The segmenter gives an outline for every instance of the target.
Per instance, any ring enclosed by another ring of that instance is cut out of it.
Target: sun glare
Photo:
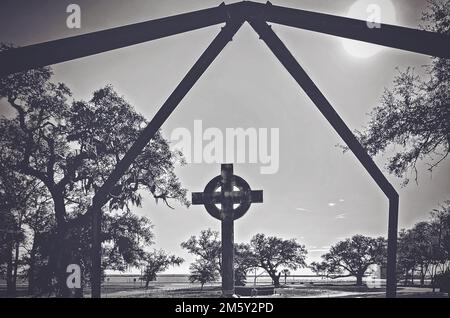
[[[370,23],[374,23],[379,22],[387,24],[396,24],[396,13],[395,8],[391,0],[356,0],[347,13],[347,17],[367,21]],[[342,39],[343,46],[346,52],[352,56],[358,58],[368,58],[374,56],[385,49],[381,46],[361,42],[354,40],[346,39]]]

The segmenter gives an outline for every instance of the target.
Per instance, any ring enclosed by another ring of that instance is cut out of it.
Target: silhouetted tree
[[[372,265],[380,265],[385,264],[387,250],[386,249],[386,242],[384,238],[373,238],[360,235],[356,235],[349,239],[344,240],[331,247],[329,252],[322,256],[323,262],[318,265],[317,263],[313,264],[313,267],[317,270],[327,273],[327,276],[332,278],[347,277],[356,277],[357,281],[356,285],[362,285],[364,275]]]
[[[450,60],[442,58],[433,58],[430,65],[425,68],[427,75],[422,78],[411,67],[399,72],[394,81],[392,89],[386,89],[379,105],[371,112],[371,119],[366,129],[362,132],[357,132],[360,140],[371,155],[376,155],[389,149],[391,145],[400,145],[400,150],[391,158],[387,167],[389,172],[401,177],[405,177],[405,185],[409,180],[405,175],[407,171],[411,170],[415,172],[415,178],[417,183],[417,174],[416,163],[420,160],[425,160],[430,171],[449,156],[450,147]],[[450,0],[431,0],[423,17],[424,28],[431,31],[450,35]]]
[[[246,280],[248,272],[253,268],[257,267],[258,263],[252,250],[249,244],[242,243],[240,244],[235,244],[235,258],[234,256],[235,264],[234,268],[235,272],[235,286],[246,286]]]
[[[410,278],[412,283],[414,283],[414,273],[416,266],[417,259],[414,253],[414,241],[413,236],[410,230],[402,229],[399,234],[398,238],[397,257],[397,270],[399,279],[403,277],[405,286],[407,285]]]
[[[148,288],[150,282],[156,280],[157,274],[166,270],[171,266],[179,266],[185,261],[181,258],[177,257],[173,255],[167,255],[164,251],[160,250],[154,250],[153,252],[147,253],[144,258],[143,264],[144,268],[144,273],[142,278],[145,282],[145,288]]]
[[[250,246],[255,258],[257,262],[257,266],[265,270],[272,279],[276,287],[280,286],[280,282],[279,282],[282,271],[278,272],[278,267],[285,267],[294,270],[306,266],[305,260],[307,252],[304,246],[297,243],[295,239],[285,240],[275,237],[267,237],[263,234],[257,234],[251,239]]]
[[[431,270],[431,266],[433,262],[433,245],[434,235],[433,230],[430,223],[426,222],[418,222],[411,230],[412,238],[414,242],[413,251],[416,260],[416,264],[418,272],[420,279],[420,285],[424,286],[426,276],[429,270]]]
[[[202,259],[198,259],[190,265],[190,269],[191,273],[189,279],[191,283],[199,282],[201,285],[201,291],[203,288],[206,283],[213,282],[219,277],[216,265],[210,262],[206,261]]]
[[[7,297],[14,297],[16,294],[16,287],[19,274],[23,264],[23,255],[22,251],[26,244],[27,240],[26,225],[28,216],[36,211],[36,206],[32,203],[41,196],[45,196],[42,186],[36,179],[25,176],[10,169],[10,164],[7,150],[0,153],[0,212],[2,220],[0,223],[0,255],[0,268],[5,267],[0,272],[4,272],[7,284]]]
[[[27,233],[28,241],[27,252],[24,256],[23,262],[24,264],[24,275],[28,281],[28,291],[29,295],[48,293],[49,294],[53,292],[51,269],[48,265],[48,258],[51,253],[53,245],[52,239],[54,238],[55,221],[51,199],[46,195],[40,195],[33,200],[32,204],[33,210],[26,215],[25,222],[28,230]]]
[[[449,238],[450,234],[450,202],[447,202],[438,209],[434,209],[431,213],[431,219],[428,221],[419,222],[410,229],[403,229],[400,233],[398,243],[398,259],[397,266],[400,277],[403,276],[405,285],[411,278],[411,283],[414,284],[414,278],[416,274],[420,276],[420,284],[424,285],[426,277],[430,277],[433,284],[435,276],[448,270],[450,263],[449,250],[450,242]]]
[[[71,235],[89,232],[89,218],[85,214],[94,196],[148,122],[123,98],[109,86],[96,91],[90,101],[74,101],[68,87],[61,83],[56,84],[51,81],[52,73],[51,68],[41,68],[7,76],[0,79],[0,98],[4,98],[7,105],[17,112],[14,118],[0,118],[0,146],[7,154],[13,170],[31,178],[37,179],[46,187],[52,198],[55,217],[54,249],[50,256],[49,267],[54,271],[58,284],[58,295],[67,296],[68,292],[65,282],[67,264],[79,262],[78,247]],[[187,205],[186,192],[181,186],[174,172],[175,165],[182,161],[180,153],[170,151],[168,142],[158,132],[153,140],[148,144],[107,197],[110,211],[124,210],[128,212],[128,205],[141,205],[141,190],[148,190],[156,199],[160,199],[169,204],[167,200],[173,198]],[[1,49],[9,49],[5,45]]]
[[[186,249],[192,254],[202,261],[201,266],[205,267],[207,262],[211,265],[206,268],[215,268],[217,273],[216,274],[221,276],[222,270],[221,262],[222,252],[221,242],[219,238],[219,232],[209,229],[201,231],[200,237],[193,236],[187,241],[182,243],[181,246]],[[235,278],[235,284],[241,286],[246,284],[246,277],[248,270],[256,265],[256,261],[249,245],[247,244],[235,244],[234,264]]]

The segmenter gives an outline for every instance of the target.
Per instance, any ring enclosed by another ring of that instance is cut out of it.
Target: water
[[[352,278],[348,278],[330,279],[312,275],[292,275],[287,277],[286,284],[307,284],[311,283],[316,284],[337,284],[354,283],[356,280]],[[165,284],[184,284],[189,283],[189,274],[162,274],[157,277],[156,283]],[[141,283],[139,275],[108,275],[105,280],[105,283],[123,283],[140,285]],[[268,285],[272,284],[272,279],[267,275],[263,275],[256,278],[256,285]],[[254,284],[255,280],[254,275],[247,275],[247,284],[249,285]],[[283,284],[285,283],[284,275],[280,279],[280,283]]]

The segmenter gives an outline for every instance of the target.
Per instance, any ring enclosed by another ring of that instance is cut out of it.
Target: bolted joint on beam
[[[251,18],[258,17],[264,18],[266,15],[265,13],[267,6],[272,4],[264,4],[251,1],[243,1],[233,4],[225,5],[225,10],[227,11],[228,15],[231,19],[238,19],[243,21],[243,22],[247,21]]]
[[[221,29],[221,33],[223,33],[225,38],[228,42],[232,42],[234,36],[238,30],[243,24],[246,21],[234,18],[229,18],[231,19],[227,20],[225,25]]]
[[[229,24],[237,25],[241,26],[247,19],[248,14],[251,10],[248,9],[248,2],[244,1],[243,2],[227,5],[225,3],[221,3],[218,7],[219,8],[223,10],[224,10],[222,14],[223,15],[225,19],[226,25],[231,25]]]

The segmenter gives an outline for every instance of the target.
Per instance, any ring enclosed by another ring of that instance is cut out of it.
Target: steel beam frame
[[[222,4],[216,7],[87,34],[0,52],[0,78],[15,73],[68,61],[138,44],[214,25],[225,24],[220,32],[176,88],[119,163],[95,196],[83,220],[92,217],[93,231],[93,272],[92,297],[101,297],[101,209],[107,202],[109,192],[191,89],[239,29],[245,21],[249,23],[278,59],[305,92],[347,145],[384,193],[389,200],[388,255],[387,285],[386,292],[387,297],[396,297],[396,272],[397,231],[399,196],[395,190],[323,94],[267,23],[270,22],[316,32],[443,58],[450,59],[450,36],[441,34],[391,25],[381,24],[380,28],[370,29],[365,21],[318,13],[266,4],[245,1],[228,5]]]

